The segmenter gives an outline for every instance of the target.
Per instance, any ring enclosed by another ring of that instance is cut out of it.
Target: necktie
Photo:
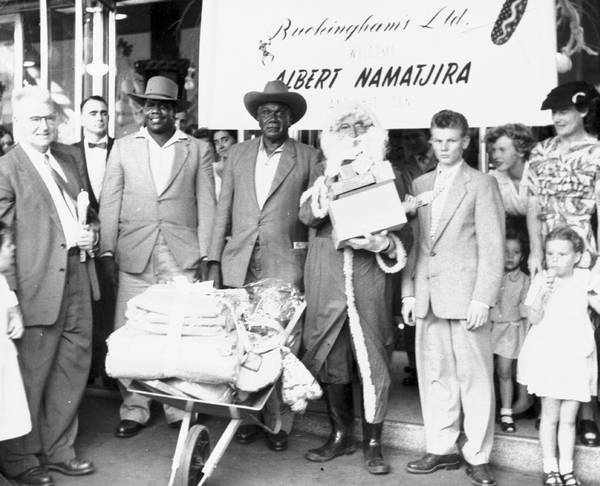
[[[448,171],[439,171],[437,175],[432,193],[431,212],[431,217],[430,236],[432,240],[435,238],[442,210],[441,203],[439,198],[445,189],[449,178]]]
[[[90,149],[97,148],[103,149],[106,150],[107,148],[107,142],[102,142],[98,143],[88,142],[87,144]]]
[[[48,155],[44,153],[43,158],[44,163],[49,170],[52,177],[55,182],[56,183],[68,209],[75,219],[77,219],[76,212],[76,199],[72,194],[70,189],[62,177],[52,166],[49,159]]]

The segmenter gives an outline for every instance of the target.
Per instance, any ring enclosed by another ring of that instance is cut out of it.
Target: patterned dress
[[[579,233],[586,243],[586,252],[579,266],[588,267],[597,255],[596,241],[591,226],[591,217],[600,201],[600,142],[591,136],[582,141],[571,144],[567,153],[563,154],[559,149],[559,137],[553,137],[538,143],[534,148],[525,169],[522,181],[526,186],[530,194],[537,196],[540,208],[540,218],[542,222],[542,233],[543,237],[557,225],[566,224]]]

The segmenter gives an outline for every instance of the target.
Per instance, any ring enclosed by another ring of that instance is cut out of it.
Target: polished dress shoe
[[[485,464],[475,465],[467,464],[466,473],[469,477],[473,485],[480,486],[495,486],[496,482],[490,467],[489,464]]]
[[[244,424],[239,427],[235,435],[235,440],[240,444],[246,445],[254,442],[261,429],[257,425],[253,424]]]
[[[42,466],[36,466],[26,470],[17,476],[11,478],[17,481],[19,485],[28,486],[53,486],[54,482],[46,467]]]
[[[90,474],[96,471],[92,462],[76,458],[63,462],[49,463],[46,465],[47,469],[58,472],[65,475],[72,476],[81,476]]]
[[[439,455],[430,453],[426,453],[422,458],[408,463],[406,468],[407,472],[414,474],[427,474],[432,473],[440,469],[446,469],[448,470],[460,468],[460,459],[458,454],[453,454]]]
[[[115,432],[116,437],[123,438],[127,438],[132,437],[138,434],[139,432],[144,426],[143,424],[130,420],[124,419],[126,420],[121,420]]]
[[[277,452],[283,451],[288,448],[288,434],[281,430],[276,434],[267,433],[267,444],[270,449]]]

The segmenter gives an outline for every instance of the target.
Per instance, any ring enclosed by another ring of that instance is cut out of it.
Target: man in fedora
[[[178,99],[178,88],[175,82],[163,76],[149,78],[144,94],[129,94],[132,99],[143,106],[145,125],[137,132],[116,141],[110,154],[100,199],[100,216],[102,236],[100,255],[105,261],[105,267],[113,267],[112,275],[116,276],[118,267],[118,287],[115,318],[115,329],[124,325],[127,302],[153,284],[169,281],[176,276],[185,276],[190,280],[204,278],[206,271],[205,258],[207,254],[215,207],[214,181],[212,168],[213,156],[209,144],[191,137],[175,128],[175,113],[189,107],[189,102]],[[135,436],[150,417],[149,400],[141,395],[131,393],[121,386],[123,401],[120,411],[121,420],[115,432],[118,438]],[[164,407],[169,424],[176,424],[181,420],[183,412],[169,407]]]
[[[238,287],[265,278],[278,278],[301,288],[307,247],[307,228],[298,219],[300,197],[309,186],[320,158],[320,151],[289,138],[288,132],[289,126],[300,120],[306,111],[306,101],[300,94],[289,91],[282,81],[269,81],[262,92],[249,92],[244,97],[244,104],[250,115],[257,120],[262,136],[233,146],[229,150],[228,160],[223,177],[221,191],[209,253],[210,275],[219,284],[221,275],[223,286]],[[282,418],[281,430],[276,434],[267,434],[269,448],[273,450],[285,450],[293,419],[291,412],[285,412]],[[239,442],[248,443],[254,440],[257,431],[242,425],[237,436]],[[266,421],[273,426],[271,413],[266,415]],[[226,242],[225,238],[229,233],[230,237]]]

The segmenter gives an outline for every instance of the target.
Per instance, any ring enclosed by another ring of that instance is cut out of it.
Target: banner
[[[214,128],[257,129],[257,122],[244,110],[243,95],[250,91],[262,91],[267,80],[279,79],[306,98],[308,106],[306,116],[293,127],[299,129],[321,129],[331,108],[348,101],[361,101],[371,107],[385,128],[407,128],[428,127],[433,113],[445,108],[463,112],[472,126],[491,126],[511,122],[539,125],[550,124],[550,114],[539,109],[545,94],[557,84],[554,0],[371,0],[367,1],[347,0],[203,0],[199,63],[199,125]]]

